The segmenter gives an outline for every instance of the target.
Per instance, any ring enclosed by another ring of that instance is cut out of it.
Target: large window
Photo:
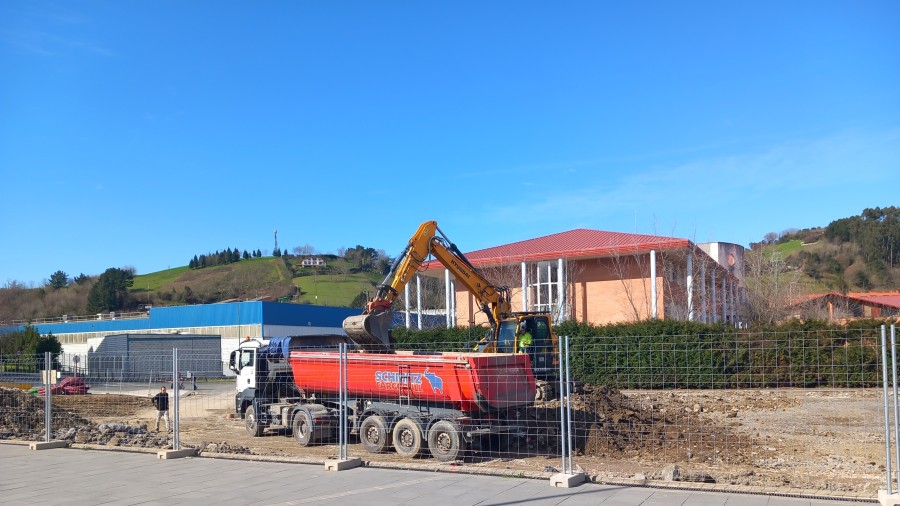
[[[556,312],[560,301],[560,296],[558,282],[558,275],[557,262],[549,261],[541,262],[536,265],[536,274],[532,282],[529,287],[529,291],[533,296],[532,303],[534,310],[541,311]]]

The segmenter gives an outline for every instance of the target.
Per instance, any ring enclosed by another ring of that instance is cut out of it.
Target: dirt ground
[[[880,389],[836,390],[720,390],[619,391],[593,387],[572,396],[575,456],[574,463],[597,481],[638,480],[688,481],[761,487],[823,495],[838,494],[872,497],[883,487],[885,461],[882,393]],[[54,436],[82,442],[123,446],[170,447],[171,437],[148,430],[155,413],[146,395],[96,394],[54,397]],[[233,409],[233,395],[226,389],[215,392],[203,388],[181,399],[180,437],[182,444],[222,453],[328,458],[336,455],[336,446],[299,447],[287,434],[272,433],[255,439],[245,432],[242,419],[228,417]],[[513,471],[557,471],[561,465],[559,454],[559,402],[548,402],[514,414],[517,430],[503,441],[495,440],[481,452],[472,452],[461,462],[445,465],[496,468]],[[0,392],[0,438],[40,439],[43,420],[43,399],[28,400],[3,388]],[[392,453],[374,455],[366,453],[359,444],[350,444],[350,454],[367,460],[409,462]],[[23,418],[22,411],[33,411],[32,419]],[[425,456],[420,462],[435,462]],[[29,427],[16,433],[15,427]]]

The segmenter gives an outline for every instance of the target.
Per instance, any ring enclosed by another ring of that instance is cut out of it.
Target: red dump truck
[[[344,402],[348,432],[357,437],[367,452],[378,453],[391,449],[406,457],[415,457],[426,448],[439,461],[451,461],[461,457],[467,450],[482,447],[485,438],[515,432],[518,426],[517,412],[534,402],[535,382],[527,354],[513,354],[396,352],[389,354],[356,351],[349,337],[338,335],[275,337],[269,341],[246,340],[232,353],[229,366],[237,375],[235,409],[244,419],[248,433],[259,437],[266,428],[289,429],[297,443],[304,446],[336,441],[341,412],[339,344],[345,343],[352,349],[345,356]]]

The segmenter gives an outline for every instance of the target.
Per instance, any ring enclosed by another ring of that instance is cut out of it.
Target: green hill
[[[374,287],[382,281],[385,269],[391,265],[387,259],[371,262],[362,268],[359,262],[332,255],[319,255],[327,262],[324,266],[309,268],[301,266],[302,257],[288,255],[280,257],[264,257],[240,259],[227,264],[195,268],[184,266],[134,276],[119,311],[136,311],[148,306],[164,306],[252,300],[262,300],[362,308],[367,298],[374,295]],[[56,289],[49,286],[32,288],[13,282],[0,289],[0,323],[12,321],[32,321],[69,315],[88,315],[88,298],[101,276],[80,276],[67,286]]]
[[[752,249],[765,251],[772,247],[790,268],[799,273],[811,292],[838,291],[890,291],[900,289],[900,207],[866,209],[858,216],[836,220],[826,227],[806,229],[783,234],[774,244],[760,243],[750,245]]]
[[[233,263],[197,269],[181,267],[135,276],[130,292],[136,300],[149,304],[164,305],[183,303],[209,303],[230,300],[277,300],[335,306],[351,306],[361,293],[373,294],[375,285],[381,281],[380,274],[370,271],[360,271],[344,259],[329,255],[325,266],[316,268],[300,267],[300,257],[269,257],[245,259]]]

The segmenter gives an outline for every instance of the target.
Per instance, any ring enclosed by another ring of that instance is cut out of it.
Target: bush
[[[627,389],[813,387],[872,387],[881,385],[880,364],[880,322],[873,320],[857,321],[843,327],[820,321],[791,321],[781,325],[747,329],[680,321],[651,320],[637,323],[595,326],[574,322],[564,322],[554,327],[558,336],[569,336],[570,372],[576,380],[589,384],[612,386]],[[397,349],[439,351],[470,351],[487,330],[482,327],[459,327],[451,329],[439,328],[419,331],[402,328],[392,329]]]

